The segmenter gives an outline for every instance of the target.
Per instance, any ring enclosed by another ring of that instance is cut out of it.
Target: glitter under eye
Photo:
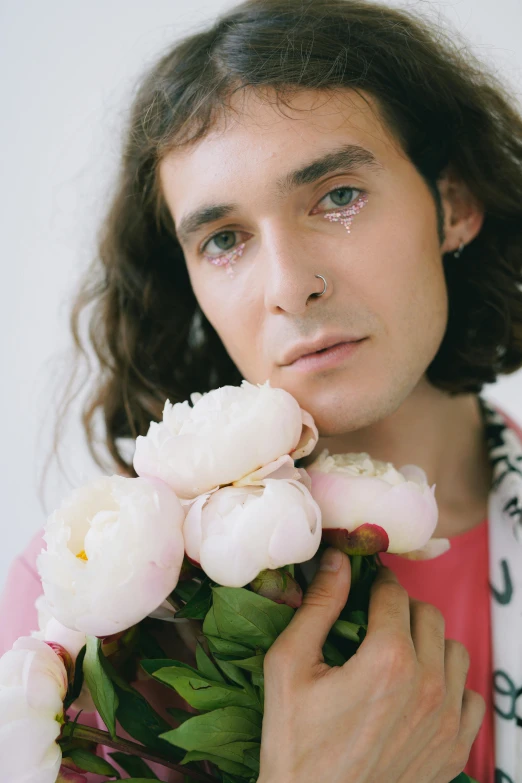
[[[225,266],[227,274],[231,277],[234,277],[232,266],[242,254],[246,243],[244,242],[239,245],[227,253],[215,257],[206,255],[211,264],[219,266]]]
[[[325,213],[323,217],[333,222],[340,222],[346,229],[349,234],[350,232],[350,228],[354,218],[368,202],[368,194],[362,193],[353,204],[345,208],[341,208],[336,210]]]

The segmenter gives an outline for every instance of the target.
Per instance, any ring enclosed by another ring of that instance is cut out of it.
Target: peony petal
[[[429,560],[438,557],[448,551],[451,547],[450,540],[446,538],[431,538],[423,547],[409,552],[398,554],[398,556],[411,560]]]
[[[300,480],[300,470],[295,467],[293,458],[288,455],[284,455],[253,472],[232,483],[235,487],[261,485],[265,479],[269,477],[273,479]]]
[[[318,430],[314,420],[310,413],[301,408],[301,414],[303,427],[300,439],[297,445],[290,455],[295,461],[310,454],[316,446],[319,436]]]

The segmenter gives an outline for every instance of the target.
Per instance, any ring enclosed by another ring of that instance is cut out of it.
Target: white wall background
[[[38,498],[38,482],[51,445],[56,399],[70,367],[69,309],[76,281],[94,253],[94,239],[118,158],[121,120],[137,75],[173,40],[202,25],[234,2],[219,0],[119,0],[91,0],[88,4],[66,0],[2,0],[0,6],[0,85],[2,120],[0,127],[0,220],[2,243],[0,298],[0,354],[1,360],[0,409],[3,415],[0,460],[1,515],[0,588],[12,558],[19,553],[68,491],[101,473],[89,457],[77,415],[71,414],[62,452],[66,477],[54,462],[46,483],[45,508]],[[522,22],[521,0],[449,0],[443,2],[393,3],[397,5],[413,5],[451,23],[467,37],[473,49],[512,85],[514,101],[520,102],[522,87],[522,52],[519,33]],[[522,422],[522,371],[485,388],[485,394]]]

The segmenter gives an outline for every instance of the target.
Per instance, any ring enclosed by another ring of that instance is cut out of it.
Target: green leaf
[[[341,666],[345,664],[347,659],[343,655],[331,641],[327,639],[322,649],[324,659],[326,663],[330,666]]]
[[[73,681],[69,686],[64,703],[64,710],[66,711],[70,706],[79,696],[83,685],[84,680],[83,663],[86,651],[86,646],[84,645],[79,652],[76,659],[74,670],[74,677]]]
[[[222,782],[220,783],[244,783],[244,782],[243,778],[239,778],[235,775],[230,774],[226,772],[223,772],[222,777]],[[255,778],[251,778],[253,779],[255,783]]]
[[[337,635],[355,642],[359,643],[360,639],[358,633],[362,625],[342,620],[337,620],[331,628],[331,632]]]
[[[256,742],[256,745],[252,747],[245,749],[243,755],[243,762],[248,766],[259,776],[260,764],[260,744]]]
[[[102,758],[82,748],[71,749],[66,755],[66,758],[70,758],[82,771],[93,773],[106,776],[113,778],[121,779],[120,773],[110,764]]]
[[[134,689],[124,690],[117,688],[119,703],[117,711],[117,719],[124,730],[134,739],[148,747],[172,755],[174,750],[163,740],[158,736],[171,728],[168,722],[155,711],[144,697]],[[171,759],[177,761],[181,758],[181,754],[176,754],[176,758]]]
[[[252,656],[253,648],[242,645],[238,643],[223,639],[217,636],[206,635],[210,650],[214,654],[230,655],[234,657],[241,656],[248,657]]]
[[[368,618],[366,612],[360,610],[356,610],[348,613],[347,620],[358,625],[367,626]]]
[[[115,762],[129,775],[139,775],[142,779],[153,780],[158,780],[158,778],[145,762],[137,756],[131,755],[117,751],[109,754]]]
[[[175,745],[188,751],[208,751],[220,756],[220,748],[229,743],[259,741],[261,736],[262,716],[257,710],[232,706],[223,708],[219,708],[203,714],[195,716],[186,721],[180,726],[162,735],[162,738]]]
[[[211,605],[212,599],[212,595],[210,583],[211,580],[207,577],[198,587],[196,591],[187,602],[186,605],[176,612],[176,618],[204,619]]]
[[[84,677],[95,705],[101,717],[114,740],[116,735],[115,718],[118,705],[118,698],[114,686],[106,672],[102,661],[103,655],[101,651],[101,640],[95,637],[86,636],[86,651],[83,666]]]
[[[214,608],[212,605],[206,616],[202,626],[202,630],[207,639],[211,653],[217,653],[239,657],[250,657],[255,646],[250,646],[225,639],[221,637],[216,624],[215,617]],[[248,638],[241,641],[248,643]]]
[[[195,594],[199,590],[201,583],[194,580],[187,580],[189,581],[178,582],[178,583],[174,591],[173,590],[175,596],[180,598],[187,603]]]
[[[450,783],[477,783],[477,781],[466,774],[467,773],[461,772],[457,777],[453,779]]]
[[[251,676],[253,684],[259,687],[263,687],[264,685],[264,674],[262,673],[256,672],[252,672]]]
[[[259,752],[260,745],[258,742],[250,741],[237,741],[220,745],[213,750],[213,754],[216,758],[223,759],[239,764],[243,764],[252,770],[252,758],[248,757],[248,764],[244,756],[245,752],[249,750]],[[206,751],[197,751],[201,753]],[[217,761],[215,763],[219,765]]]
[[[257,701],[253,696],[244,692],[241,688],[223,683],[218,683],[207,679],[197,672],[193,673],[187,672],[185,668],[174,666],[168,666],[154,672],[154,678],[173,688],[187,703],[199,710],[212,710],[223,707],[231,706],[259,708]]]
[[[196,661],[199,672],[204,676],[211,680],[224,683],[226,682],[219,670],[207,655],[202,645],[198,641],[196,644]]]
[[[253,693],[252,685],[240,668],[230,661],[223,659],[216,655],[215,658],[217,664],[225,676],[234,683],[249,693]]]
[[[243,588],[220,587],[213,588],[213,608],[214,620],[220,637],[241,643],[246,639],[266,652],[277,637],[288,625],[294,614],[295,610],[284,604],[279,604],[265,597]]]
[[[239,775],[243,778],[251,775],[251,769],[245,765],[205,752],[195,751],[190,751],[185,756],[182,763],[187,763],[194,761],[207,760],[214,764],[223,771],[234,774]]]
[[[265,655],[261,650],[259,653],[252,657],[244,659],[240,659],[229,661],[229,663],[232,663],[238,667],[246,670],[251,672],[264,673],[264,661]]]
[[[180,708],[172,707],[167,707],[166,710],[174,719],[180,723],[182,723],[192,717],[194,714]]]
[[[198,670],[191,666],[183,662],[173,659],[163,658],[161,659],[149,659],[140,661],[140,665],[149,675],[153,676],[156,671],[160,669],[174,665],[179,668],[184,668],[194,674],[199,674]]]
[[[142,656],[146,658],[165,658],[166,654],[159,644],[151,631],[142,622],[139,626],[139,632],[138,649]],[[148,619],[148,624],[151,622],[161,622]]]

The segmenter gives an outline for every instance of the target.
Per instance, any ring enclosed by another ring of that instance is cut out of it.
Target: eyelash
[[[230,229],[226,230],[221,230],[216,232],[208,238],[200,249],[200,253],[212,263],[218,265],[228,263],[222,260],[237,249],[237,245],[224,252],[219,255],[211,255],[203,251],[214,238],[224,233],[242,233],[238,231]],[[358,193],[357,198],[351,200],[348,204],[331,209],[321,213],[326,217],[340,212],[349,208],[354,205],[361,195],[365,193],[362,189],[349,186],[340,186],[329,191],[320,199],[319,203],[331,194],[340,190],[348,190]]]

